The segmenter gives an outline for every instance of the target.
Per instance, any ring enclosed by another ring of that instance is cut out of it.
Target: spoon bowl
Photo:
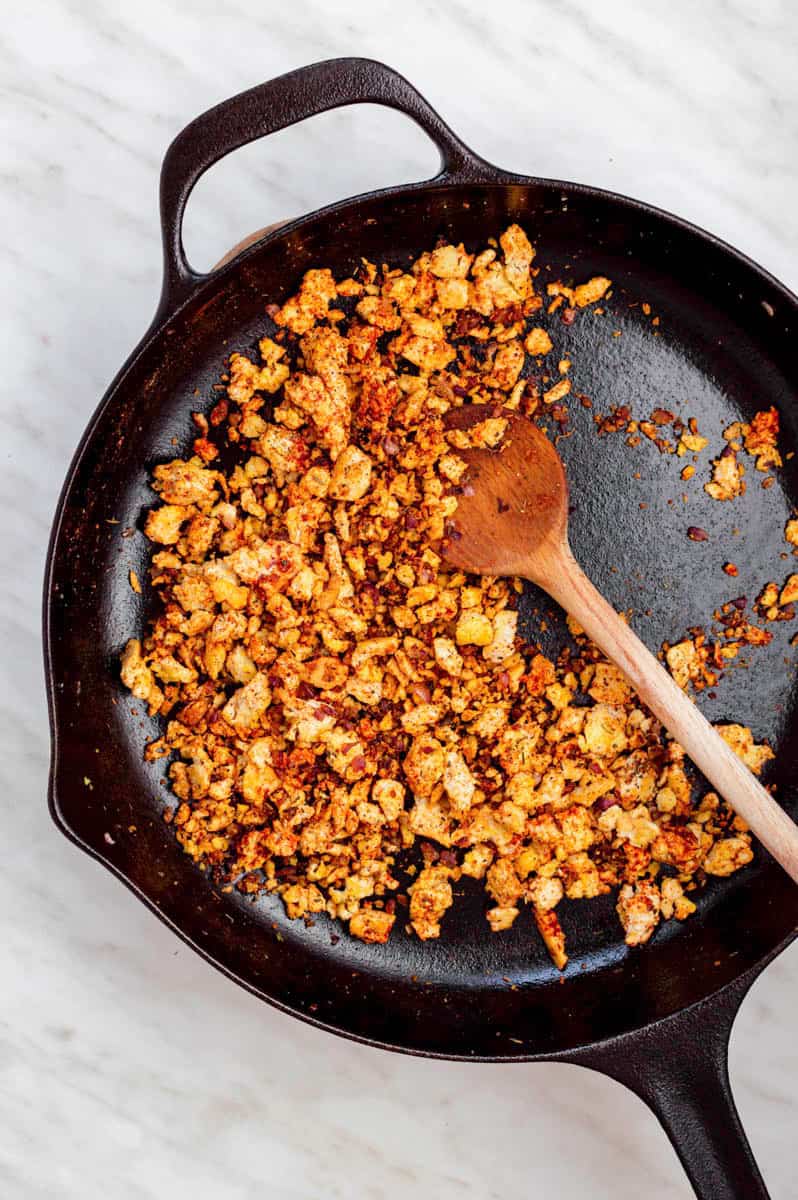
[[[446,428],[467,432],[479,423],[497,415],[507,420],[506,432],[498,449],[478,448],[457,450],[458,456],[468,464],[467,481],[471,485],[458,500],[454,536],[445,550],[448,561],[463,570],[495,576],[522,575],[543,586],[551,555],[567,539],[568,489],[563,463],[552,442],[539,427],[513,411],[485,405],[470,405],[451,410],[445,417]]]

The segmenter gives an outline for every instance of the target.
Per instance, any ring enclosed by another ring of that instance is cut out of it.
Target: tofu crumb
[[[593,403],[572,389],[573,363],[561,352],[551,361],[558,327],[615,312],[611,280],[599,275],[575,284],[542,280],[530,238],[513,224],[480,252],[443,242],[397,269],[364,261],[347,280],[318,265],[267,310],[271,322],[248,354],[230,353],[212,408],[194,414],[190,455],[157,464],[144,529],[152,550],[148,582],[129,571],[131,589],[155,598],[147,628],[123,647],[120,682],[160,724],[145,753],[148,762],[169,757],[169,829],[185,852],[225,890],[279,895],[290,920],[326,914],[360,941],[382,947],[399,924],[423,941],[442,936],[462,877],[484,881],[486,923],[499,936],[512,928],[527,905],[556,970],[569,960],[558,905],[613,893],[628,946],[643,946],[662,920],[689,918],[697,883],[744,868],[753,856],[750,834],[711,792],[694,805],[681,750],[640,705],[628,681],[569,619],[569,645],[547,658],[519,620],[520,580],[470,577],[449,567],[440,551],[468,477],[465,449],[499,445],[508,427],[502,408],[546,415],[565,437],[570,394],[588,411]],[[687,481],[707,444],[693,419],[678,419],[676,402],[639,419],[622,402],[593,421],[600,437],[618,431],[643,450],[693,459],[679,473]],[[771,635],[739,614],[715,642],[695,629],[663,652],[678,685],[700,692],[744,646],[766,644]],[[758,471],[778,469],[778,413],[773,409],[730,427],[704,491],[715,500],[736,499],[745,489],[742,455],[754,455]],[[774,752],[746,726],[728,723],[719,732],[752,771],[764,771]],[[768,620],[788,619],[798,595],[798,574],[763,588],[756,605]],[[444,430],[445,412],[472,399],[496,406],[466,438]],[[787,543],[798,547],[798,517],[784,528]],[[690,525],[688,537],[708,541],[705,530]],[[533,635],[546,633],[547,621],[538,615]]]

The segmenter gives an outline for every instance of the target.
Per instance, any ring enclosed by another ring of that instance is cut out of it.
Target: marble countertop
[[[5,16],[0,33],[4,99],[0,237],[6,282],[2,336],[7,367],[0,405],[3,509],[3,718],[0,730],[4,846],[0,911],[3,986],[0,990],[0,1191],[7,1200],[243,1199],[264,1188],[276,1200],[395,1200],[408,1194],[440,1200],[541,1195],[598,1200],[683,1200],[691,1193],[666,1139],[640,1101],[599,1076],[563,1065],[499,1067],[443,1064],[391,1055],[337,1040],[282,1016],[228,983],[169,934],[124,888],[55,833],[45,807],[48,741],[40,652],[39,597],[47,533],[61,480],[81,430],[106,386],[151,317],[160,285],[156,187],[159,162],[171,137],[196,113],[234,92],[308,61],[348,53],[384,58],[410,77],[474,149],[508,168],[585,181],[651,200],[714,230],[798,289],[798,107],[794,72],[798,15],[780,0],[647,3],[523,0],[488,5],[298,0],[289,5],[240,0],[193,4],[185,0],[29,0]],[[436,155],[419,131],[396,113],[368,108],[326,115],[245,150],[209,172],[191,202],[185,238],[192,263],[205,268],[251,229],[353,192],[431,174]],[[739,1106],[775,1200],[795,1195],[797,944],[757,982],[738,1019],[731,1048],[731,1075]]]

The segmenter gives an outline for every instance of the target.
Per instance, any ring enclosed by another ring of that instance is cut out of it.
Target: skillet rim
[[[153,320],[110,383],[86,425],[72,457],[58,499],[48,544],[43,583],[43,651],[51,750],[48,783],[48,809],[58,831],[90,857],[105,867],[190,948],[234,983],[275,1008],[321,1030],[367,1045],[418,1057],[467,1062],[573,1061],[613,1042],[635,1036],[704,1005],[728,1003],[745,980],[742,996],[761,971],[798,937],[798,926],[725,984],[691,1004],[617,1035],[579,1044],[571,1048],[522,1054],[462,1055],[412,1047],[359,1034],[287,1003],[238,975],[179,926],[125,871],[100,849],[86,843],[68,822],[59,803],[60,732],[58,682],[56,677],[53,622],[56,591],[55,566],[67,504],[82,464],[99,426],[137,363],[167,331],[170,324],[193,304],[210,296],[267,246],[287,237],[311,222],[340,215],[363,203],[438,189],[464,193],[475,189],[504,190],[510,187],[544,188],[610,203],[623,210],[645,215],[714,247],[781,298],[798,320],[798,295],[749,256],[702,227],[657,206],[611,190],[568,181],[509,173],[485,163],[486,170],[479,178],[453,179],[445,171],[427,180],[375,190],[337,201],[280,225],[252,243],[220,268],[196,276],[188,292],[172,307],[162,299]]]

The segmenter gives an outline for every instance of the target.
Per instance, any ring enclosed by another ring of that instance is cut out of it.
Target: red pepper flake
[[[739,573],[738,567],[734,563],[730,562],[726,562],[723,566],[723,569],[726,574],[732,577],[736,577]]]
[[[516,323],[522,320],[524,315],[522,305],[517,302],[508,305],[494,312],[493,317],[494,323],[500,324],[506,326]]]
[[[687,537],[696,542],[701,542],[709,540],[709,535],[703,528],[692,526],[687,528]]]
[[[229,408],[229,403],[227,399],[223,398],[213,408],[210,413],[210,422],[212,426],[217,426],[223,423],[228,416]]]
[[[669,424],[673,422],[675,418],[674,414],[667,410],[660,408],[656,408],[651,415],[651,419],[656,425],[660,426]]]
[[[202,437],[194,440],[193,447],[194,453],[206,463],[210,462],[218,456],[218,448],[206,438]]]
[[[561,317],[562,323],[568,326],[573,324],[576,318],[576,310],[571,307],[564,307],[561,313]]]
[[[472,309],[465,309],[458,315],[453,332],[453,336],[458,338],[464,336],[468,333],[484,324],[486,319],[483,316]]]

